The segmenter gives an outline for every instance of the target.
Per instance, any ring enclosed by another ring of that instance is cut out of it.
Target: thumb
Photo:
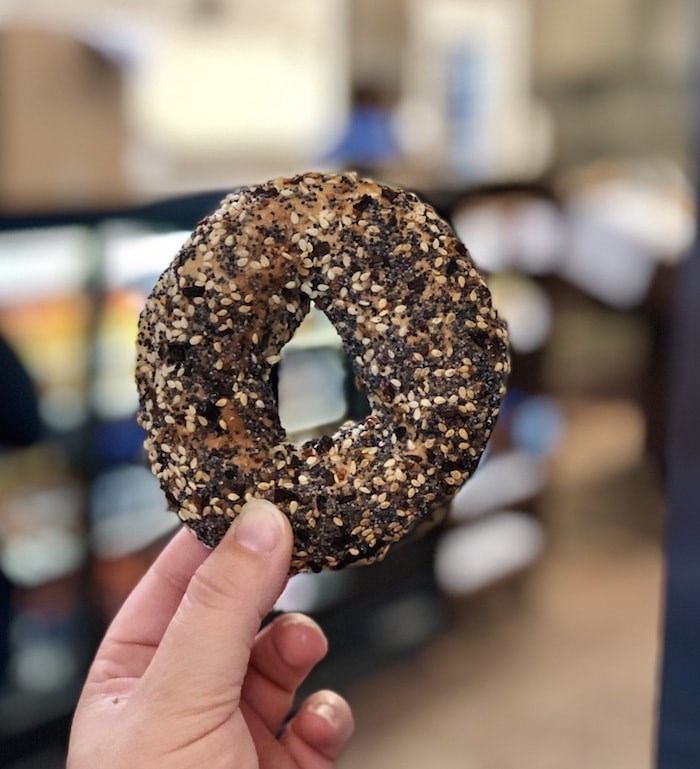
[[[286,517],[271,503],[261,500],[252,500],[246,504],[217,547],[194,574],[181,601],[141,682],[151,696],[182,709],[189,700],[194,707],[202,707],[202,696],[220,704],[231,698],[231,707],[237,705],[253,642],[262,621],[282,591],[288,572],[292,546],[291,528]]]

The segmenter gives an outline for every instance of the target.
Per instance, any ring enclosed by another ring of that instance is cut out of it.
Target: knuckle
[[[262,621],[262,616],[258,607],[259,597],[251,587],[224,570],[211,568],[208,561],[192,576],[185,595],[185,600],[205,612],[223,614],[229,624],[243,624],[250,620],[258,627]]]
[[[191,579],[186,592],[187,597],[189,601],[205,608],[219,609],[229,603],[232,595],[236,595],[235,586],[225,574],[201,567]]]

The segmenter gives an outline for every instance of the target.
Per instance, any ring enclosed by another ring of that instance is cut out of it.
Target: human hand
[[[330,769],[353,731],[352,713],[344,699],[330,691],[317,692],[306,699],[278,737],[298,686],[327,652],[327,643],[319,627],[303,614],[282,615],[258,633],[261,622],[283,589],[291,556],[292,536],[288,521],[271,503],[255,500],[248,503],[216,549],[210,552],[185,530],[176,535],[135,589],[109,628],[90,671],[75,714],[69,748],[67,769],[191,769],[198,767],[229,769]]]

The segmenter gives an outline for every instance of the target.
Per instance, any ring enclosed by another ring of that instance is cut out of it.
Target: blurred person
[[[154,769],[189,769],[201,766],[235,769],[331,769],[353,730],[353,717],[347,702],[332,691],[319,691],[309,696],[288,722],[296,690],[328,650],[322,630],[309,618],[300,614],[281,615],[260,631],[261,619],[270,611],[286,583],[293,539],[288,520],[271,503],[257,499],[247,503],[217,548],[211,552],[186,530],[179,531],[132,593],[108,630],[89,673],[75,714],[68,755],[68,769],[122,769],[127,766]]]
[[[28,446],[38,441],[42,435],[37,396],[31,378],[15,353],[6,341],[0,335],[0,452]]]
[[[352,97],[352,104],[349,119],[337,143],[323,159],[353,170],[359,173],[372,175],[378,168],[400,160],[400,148],[393,129],[390,99],[375,87],[368,85],[355,87]]]
[[[0,335],[0,454],[28,446],[38,441],[42,435],[37,396],[31,378],[10,345]],[[13,585],[0,568],[0,686],[5,682],[10,652],[9,633],[12,611]]]

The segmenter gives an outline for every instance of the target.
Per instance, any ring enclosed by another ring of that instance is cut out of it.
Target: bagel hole
[[[311,312],[282,351],[282,360],[273,366],[270,382],[280,421],[289,442],[300,444],[312,438],[324,435],[332,436],[341,424],[349,420],[359,421],[371,413],[367,397],[357,382],[354,370],[343,350],[341,340],[332,324],[320,310],[312,306]]]

